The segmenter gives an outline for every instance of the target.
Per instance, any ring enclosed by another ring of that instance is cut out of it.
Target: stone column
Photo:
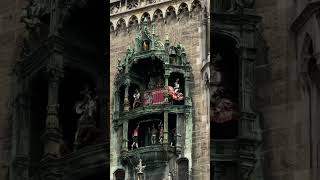
[[[185,88],[184,86],[185,92],[184,91],[185,95],[184,93],[185,98],[185,105],[191,105],[191,98],[189,96],[190,85],[189,82],[190,84],[190,79],[189,70],[187,70],[187,72],[185,74]]]
[[[59,1],[55,0],[51,0],[50,2],[50,6],[51,10],[50,8],[51,14],[50,19],[49,36],[56,36],[58,35],[58,31],[60,18],[59,19],[60,14]]]
[[[122,130],[122,137],[123,135],[122,140],[122,151],[128,151],[128,121],[124,121],[123,123]]]
[[[182,132],[184,128],[184,124],[183,122],[184,120],[182,114],[177,114],[176,123],[176,149],[179,154],[180,152],[181,154],[183,141],[182,136]]]
[[[169,79],[168,81],[169,78],[169,75],[167,74],[165,74],[165,88],[169,87],[168,86],[169,81],[168,83]],[[169,95],[167,94],[166,93],[165,100],[164,99],[165,103],[168,103],[169,101]]]
[[[165,76],[165,87],[169,85],[168,82],[169,84],[169,75],[167,73]]]
[[[164,114],[164,135],[163,144],[168,144],[168,111],[165,111]]]
[[[59,127],[59,120],[58,113],[59,103],[58,105],[59,91],[60,80],[62,77],[62,72],[59,71],[55,69],[49,69],[48,72],[49,77],[48,94],[48,99],[47,114],[45,131],[43,135],[44,143],[44,155],[43,153],[44,158],[48,156],[50,157],[54,157],[55,158],[60,157],[60,144],[62,136],[61,131]]]
[[[129,90],[130,82],[128,79],[126,82],[125,94],[124,101],[124,111],[129,111],[130,107],[129,100],[129,91],[128,93]]]

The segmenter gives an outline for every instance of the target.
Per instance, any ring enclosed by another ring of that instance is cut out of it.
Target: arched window
[[[188,5],[186,3],[182,3],[182,5],[181,3],[178,9],[178,15],[188,15],[189,13]]]
[[[174,7],[170,6],[169,6],[166,11],[166,19],[168,20],[172,20],[176,18],[176,11]]]
[[[128,27],[133,27],[138,25],[138,18],[134,15],[130,17]]]
[[[122,18],[118,20],[117,25],[117,30],[126,28],[126,23],[124,19]]]
[[[195,0],[194,2],[193,0],[191,7],[191,11],[197,11],[201,10],[201,2],[199,0]]]
[[[159,9],[157,9],[154,13],[153,17],[153,21],[157,21],[163,19],[163,14],[161,10]]]
[[[151,23],[151,18],[149,13],[146,12],[142,14],[144,15],[141,16],[141,23],[145,22],[145,21],[149,23],[150,21]]]

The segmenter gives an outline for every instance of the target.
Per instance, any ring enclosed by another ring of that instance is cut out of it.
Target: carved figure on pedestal
[[[142,165],[142,161],[143,160],[139,159],[139,163],[135,169],[137,170],[137,180],[143,180],[144,172],[143,172],[146,166],[144,166]]]
[[[139,123],[137,126],[133,131],[132,138],[133,136],[133,142],[131,146],[132,151],[135,145],[136,148],[138,148],[138,143],[139,129]]]
[[[160,130],[159,137],[159,143],[162,144],[163,144],[164,134],[164,130],[163,125],[161,122],[159,125]]]
[[[149,132],[151,132],[151,143],[152,145],[156,144],[156,137],[158,132],[156,128],[155,129],[155,124],[153,124],[152,127],[151,131],[149,127]]]
[[[139,90],[137,89],[136,88],[134,95],[133,94],[134,99],[133,108],[139,107],[141,105],[140,94]]]
[[[75,135],[75,145],[82,145],[90,143],[90,141],[96,134],[95,115],[97,108],[96,101],[97,97],[92,94],[94,93],[88,89],[90,88],[86,88],[85,90],[80,93],[84,95],[84,96],[83,100],[77,103],[76,104],[76,113],[81,115],[78,121],[78,128]]]
[[[152,105],[153,101],[152,94],[150,91],[148,94],[147,92],[146,98],[147,102],[145,103],[148,105]]]

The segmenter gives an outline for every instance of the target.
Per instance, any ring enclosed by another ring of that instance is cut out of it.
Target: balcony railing
[[[164,104],[165,102],[165,95],[166,89],[164,88],[157,88],[159,89],[148,90],[143,92],[142,95],[142,102],[143,106],[153,105]]]

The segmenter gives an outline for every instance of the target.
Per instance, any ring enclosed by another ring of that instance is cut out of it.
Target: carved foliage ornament
[[[40,30],[38,29],[41,24],[41,18],[44,14],[46,9],[47,8],[34,0],[31,0],[27,6],[28,7],[23,8],[20,21],[25,24],[26,28],[29,32],[34,32]]]

